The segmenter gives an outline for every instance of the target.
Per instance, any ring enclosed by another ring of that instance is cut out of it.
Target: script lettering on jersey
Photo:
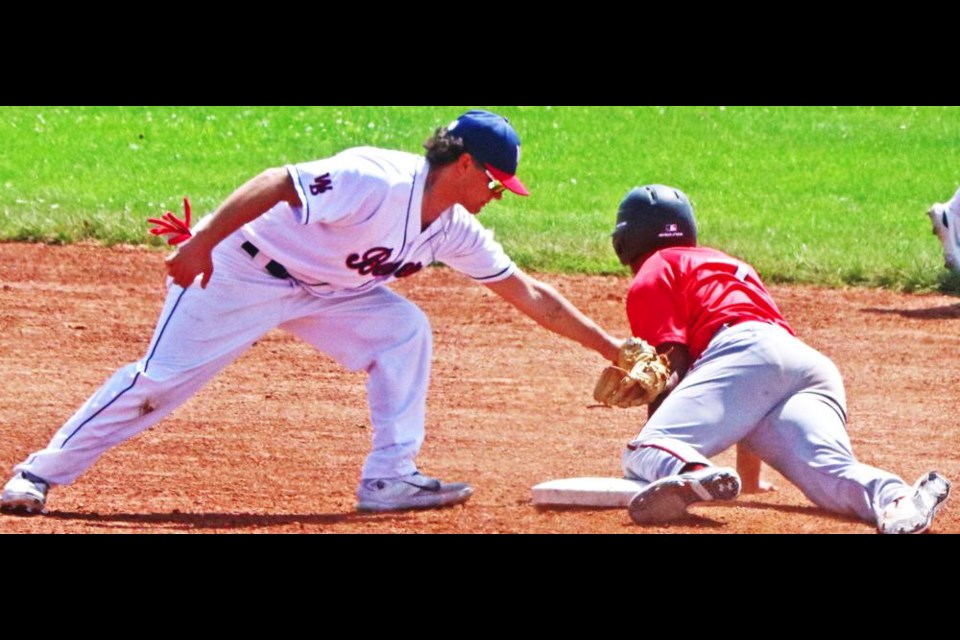
[[[401,261],[387,262],[393,253],[393,249],[384,247],[375,247],[368,250],[362,255],[355,253],[349,255],[346,261],[346,266],[357,271],[361,275],[388,276],[392,274],[398,278],[409,277],[424,268],[421,262],[401,264]]]
[[[325,192],[333,189],[332,184],[332,180],[329,172],[316,178],[309,188],[312,195],[316,196]]]

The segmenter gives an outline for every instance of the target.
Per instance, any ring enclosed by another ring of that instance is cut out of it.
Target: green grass
[[[610,248],[609,237],[618,201],[632,186],[661,181],[684,189],[695,203],[703,242],[752,261],[767,281],[886,287],[911,291],[960,291],[958,278],[943,272],[941,251],[924,213],[931,202],[947,200],[960,182],[960,107],[500,107],[488,107],[510,117],[524,141],[520,175],[533,192],[532,198],[507,197],[489,206],[481,218],[522,266],[535,270],[623,274]],[[434,127],[447,122],[468,107],[0,107],[0,239],[57,242],[94,239],[107,243],[157,243],[146,234],[145,218],[169,209],[179,211],[182,196],[189,195],[197,213],[211,210],[238,185],[265,167],[323,157],[350,145],[369,144],[417,152]]]

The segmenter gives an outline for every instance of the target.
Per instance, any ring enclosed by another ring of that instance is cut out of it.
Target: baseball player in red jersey
[[[475,216],[492,200],[500,200],[505,191],[529,195],[516,173],[520,157],[520,139],[505,117],[474,109],[439,130],[425,144],[426,156],[369,147],[348,149],[330,158],[269,169],[240,187],[194,229],[176,223],[167,227],[183,244],[166,260],[170,284],[166,303],[144,358],[117,371],[56,433],[48,446],[17,466],[0,499],[0,507],[11,512],[38,512],[45,507],[49,486],[71,483],[110,448],[148,428],[177,408],[265,333],[277,326],[304,340],[351,370],[368,372],[367,392],[373,438],[357,490],[358,510],[385,511],[435,507],[465,502],[473,489],[464,482],[447,483],[420,473],[414,460],[423,442],[433,338],[428,319],[417,306],[384,286],[398,278],[411,277],[432,262],[442,262],[486,286],[546,328],[616,361],[621,343],[591,321],[552,287],[521,272]]]
[[[926,530],[949,494],[950,482],[938,472],[930,471],[911,486],[893,474],[856,461],[845,427],[846,405],[843,381],[833,362],[798,339],[751,265],[718,250],[698,246],[693,208],[682,191],[658,184],[631,190],[620,206],[612,243],[619,259],[635,273],[627,298],[627,312],[632,332],[669,356],[672,372],[666,391],[650,406],[650,417],[640,434],[626,448],[621,459],[625,475],[652,483],[631,500],[628,513],[637,524],[668,522],[683,516],[688,505],[697,501],[734,500],[742,489],[759,490],[761,459],[798,487],[819,507],[874,523],[881,533],[918,533]],[[713,466],[709,458],[739,443],[738,470]]]

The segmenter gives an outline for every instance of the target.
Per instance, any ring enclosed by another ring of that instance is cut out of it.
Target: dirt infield
[[[590,390],[603,363],[597,356],[542,329],[485,289],[446,269],[429,269],[395,288],[427,310],[435,331],[434,374],[428,406],[427,440],[418,461],[425,473],[473,483],[477,492],[467,504],[442,510],[363,516],[353,511],[353,493],[371,436],[364,396],[364,374],[351,374],[283,332],[271,332],[199,394],[160,425],[109,452],[73,485],[52,490],[46,517],[0,517],[0,533],[52,532],[491,533],[873,533],[873,526],[823,512],[774,472],[764,469],[778,492],[744,496],[729,505],[700,505],[689,520],[667,527],[635,527],[623,510],[538,510],[531,505],[531,485],[560,476],[618,476],[620,447],[640,428],[645,412],[591,408]],[[54,431],[117,367],[141,357],[164,299],[162,253],[141,248],[0,244],[0,372],[5,386],[0,398],[0,469],[4,474],[27,454],[45,445]],[[803,339],[835,359],[847,381],[853,446],[860,459],[899,474],[910,482],[930,467],[960,481],[960,435],[954,399],[960,372],[956,346],[960,330],[960,300],[942,295],[909,296],[874,290],[825,290],[807,287],[771,287],[782,308]],[[542,276],[611,331],[626,335],[623,301],[626,278]],[[940,512],[933,532],[960,533],[960,503],[956,497]],[[732,450],[717,457],[721,463],[733,463]]]

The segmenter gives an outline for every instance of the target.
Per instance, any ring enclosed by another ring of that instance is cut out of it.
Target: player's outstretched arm
[[[300,206],[299,197],[288,173],[285,168],[274,168],[265,171],[250,180],[233,192],[212,215],[203,220],[194,230],[192,237],[181,245],[178,250],[166,259],[167,271],[177,285],[187,287],[202,273],[201,287],[206,288],[213,271],[211,253],[217,244],[245,224],[255,219],[283,200],[295,206]]]
[[[616,362],[619,355],[619,348],[623,341],[613,337],[591,320],[551,286],[532,277],[518,269],[514,274],[504,280],[486,285],[499,296],[533,319],[548,330],[573,340],[588,348],[592,349],[611,362]]]

